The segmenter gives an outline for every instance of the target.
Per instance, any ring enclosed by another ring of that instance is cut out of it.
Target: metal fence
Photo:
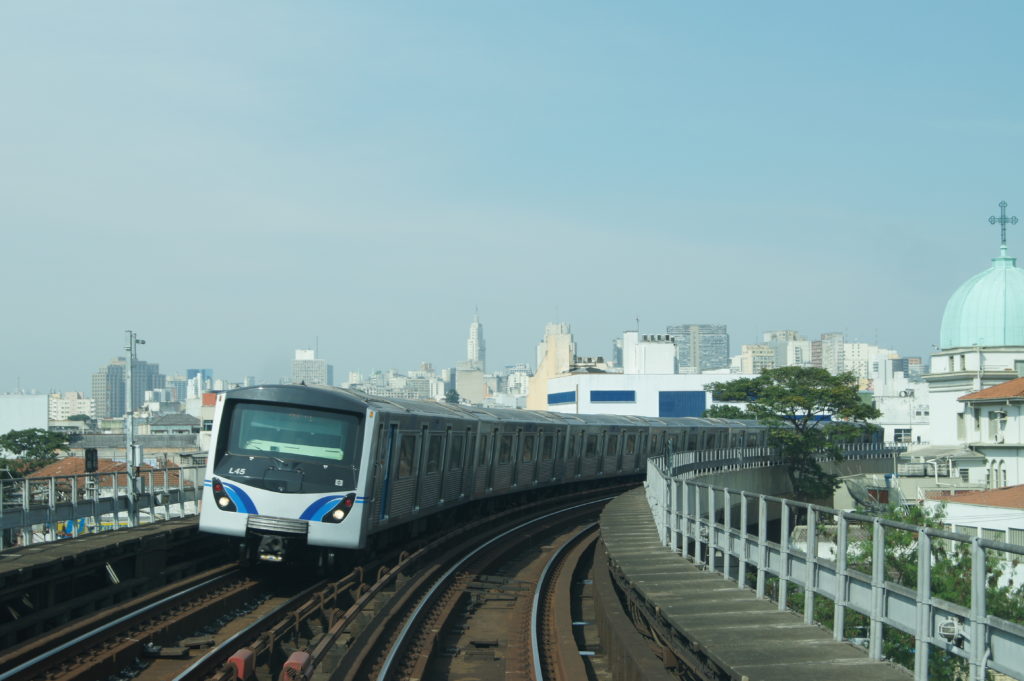
[[[871,659],[883,659],[883,629],[889,626],[914,637],[906,649],[917,681],[929,679],[929,653],[938,650],[965,661],[971,681],[984,681],[987,669],[1024,679],[1024,628],[986,606],[986,586],[995,583],[999,571],[1014,570],[1024,554],[1024,546],[845,511],[701,483],[699,478],[710,473],[779,464],[778,458],[768,450],[677,453],[648,462],[647,496],[663,543],[697,564],[718,572],[741,588],[753,588],[760,599],[775,591],[780,611],[792,601],[801,601],[805,623],[814,621],[815,603],[831,605],[833,635],[836,640],[862,640]],[[967,586],[960,604],[933,596],[933,569],[942,554],[959,556]],[[867,624],[864,637],[846,637],[847,610],[862,615]],[[874,447],[845,453],[848,459],[892,457],[894,449]],[[793,541],[796,520],[803,518],[802,541]],[[894,567],[897,561],[913,567],[909,574],[899,574]],[[778,540],[769,539],[769,527]]]
[[[114,530],[144,522],[194,515],[202,494],[204,466],[143,470],[135,480],[135,489],[125,472],[84,474],[38,478],[19,478],[0,480],[0,549],[78,536],[82,534]]]

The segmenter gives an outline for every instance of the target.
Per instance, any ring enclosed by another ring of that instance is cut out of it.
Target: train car
[[[763,447],[767,430],[753,422],[713,419],[564,414],[508,409],[485,409],[428,401],[387,399],[327,386],[269,385],[233,390],[218,395],[200,515],[200,530],[237,537],[252,557],[275,562],[308,548],[332,551],[363,548],[401,530],[407,531],[423,519],[469,503],[518,492],[644,474],[648,456],[691,448]]]

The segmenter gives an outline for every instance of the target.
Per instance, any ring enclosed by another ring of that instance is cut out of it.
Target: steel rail
[[[538,632],[541,626],[540,619],[541,598],[548,575],[552,569],[583,535],[591,532],[598,524],[592,523],[583,528],[560,546],[546,563],[539,578],[537,587],[534,593],[531,615],[531,638],[534,674],[535,681],[544,681],[542,666]]]
[[[75,638],[0,674],[0,681],[7,681],[16,675],[42,663],[51,658],[55,657],[76,645],[133,620],[141,618],[152,611],[158,609],[167,604],[186,597],[195,591],[203,589],[218,581],[222,580],[230,575],[219,575],[178,593],[170,595],[135,612],[123,616]]]
[[[301,602],[309,597],[317,590],[325,586],[322,581],[308,588],[281,604],[273,610],[213,648],[172,679],[172,681],[184,681],[201,670],[205,671],[210,667],[219,666],[213,658],[217,655],[221,655],[246,636],[253,636],[255,632],[254,639],[271,627],[277,622],[277,617],[282,611],[295,606],[296,602]]]
[[[592,505],[607,502],[615,497],[606,497],[558,510],[532,519],[503,532],[480,545],[464,556],[440,577],[423,597],[413,611],[407,618],[406,622],[392,646],[377,675],[377,681],[386,681],[404,641],[421,613],[429,604],[433,595],[447,580],[454,573],[475,555],[487,547],[510,534],[518,532],[524,528],[543,520],[565,513]]]

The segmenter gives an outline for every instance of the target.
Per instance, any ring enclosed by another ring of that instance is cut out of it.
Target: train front
[[[309,547],[359,548],[363,497],[358,493],[366,404],[336,389],[299,386],[261,386],[236,390],[219,396],[203,495],[200,530],[242,538],[249,557],[278,562]]]

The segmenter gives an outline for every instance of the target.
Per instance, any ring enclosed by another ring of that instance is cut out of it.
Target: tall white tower
[[[479,321],[478,314],[474,314],[474,319],[470,326],[469,337],[467,343],[467,360],[481,371],[485,371],[486,353],[485,344],[482,325]]]

